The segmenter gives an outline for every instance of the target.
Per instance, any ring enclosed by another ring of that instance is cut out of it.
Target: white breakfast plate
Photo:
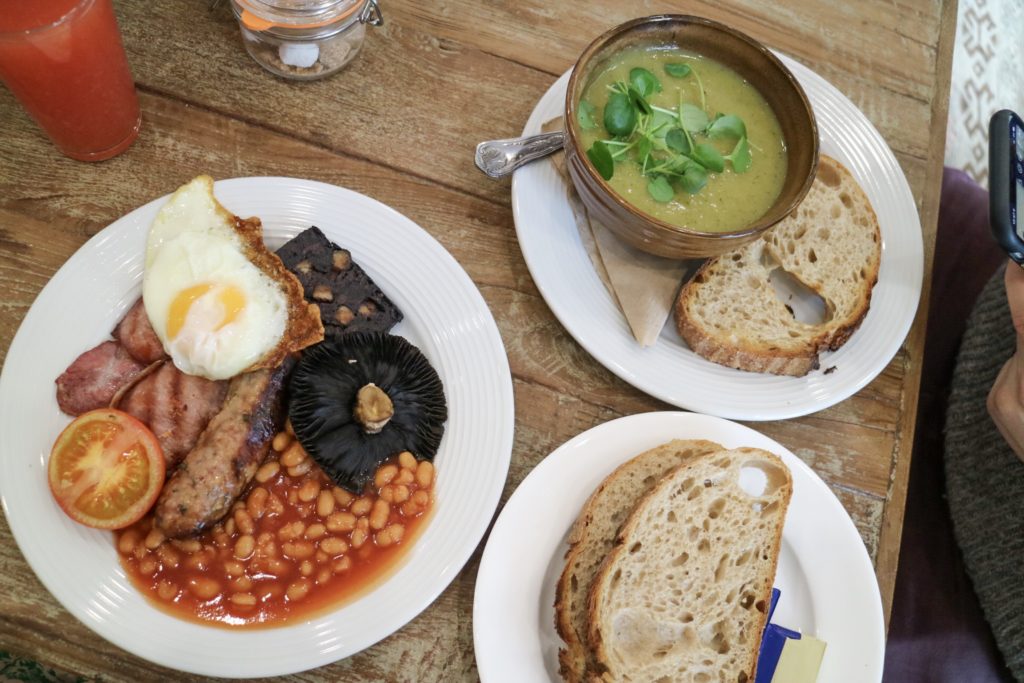
[[[58,411],[53,381],[79,354],[103,340],[140,293],[145,240],[150,223],[166,198],[155,200],[112,223],[73,255],[39,294],[11,344],[0,380],[0,501],[20,549],[44,585],[77,618],[106,639],[132,653],[167,667],[204,675],[246,677],[288,674],[328,664],[366,648],[395,631],[426,608],[456,576],[483,536],[500,497],[510,462],[514,410],[509,365],[497,327],[479,291],[452,256],[423,229],[387,206],[355,192],[319,182],[285,178],[243,178],[216,182],[215,193],[228,209],[240,215],[262,217],[267,245],[275,248],[302,229],[316,224],[334,241],[351,250],[353,256],[406,315],[394,331],[418,346],[438,371],[444,383],[450,416],[437,457],[437,500],[434,515],[397,570],[371,592],[341,608],[292,625],[258,630],[228,630],[177,619],[155,608],[130,584],[118,560],[111,534],[76,525],[60,511],[48,489],[45,466],[52,443],[69,418]]]
[[[631,457],[672,439],[708,439],[727,447],[754,446],[778,454],[791,470],[794,489],[783,532],[783,541],[775,584],[783,593],[772,621],[827,641],[827,647],[817,683],[868,683],[881,681],[885,641],[880,593],[864,543],[845,510],[823,481],[788,449],[750,428],[717,417],[677,412],[656,412],[619,418],[586,431],[557,448],[526,477],[508,501],[493,528],[482,557],[476,585],[473,620],[476,662],[483,683],[559,681],[557,652],[562,643],[554,630],[554,589],[563,567],[568,532],[586,499],[607,474]]]
[[[889,147],[861,111],[832,85],[800,63],[780,55],[804,88],[813,107],[820,132],[821,152],[842,161],[866,192],[879,219],[883,243],[880,273],[867,318],[844,347],[821,357],[821,369],[799,378],[745,372],[714,364],[694,354],[681,339],[671,318],[654,345],[645,349],[636,342],[617,305],[597,275],[580,239],[559,175],[550,163],[532,163],[515,172],[512,183],[512,203],[519,242],[531,275],[552,311],[577,342],[604,366],[630,384],[655,397],[682,408],[741,420],[776,420],[810,414],[846,399],[876,377],[895,355],[910,328],[918,306],[923,272],[923,249],[919,217],[907,181]],[[539,100],[522,133],[538,133],[543,123],[563,113],[568,71]]]

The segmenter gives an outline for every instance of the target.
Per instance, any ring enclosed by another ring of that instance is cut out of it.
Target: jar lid
[[[317,28],[349,18],[365,5],[368,0],[233,0],[240,11],[240,20],[249,30],[262,31],[276,27],[292,29]]]

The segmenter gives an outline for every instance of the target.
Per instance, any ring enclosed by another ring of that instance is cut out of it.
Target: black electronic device
[[[1024,123],[1018,115],[1009,110],[1001,110],[991,117],[989,131],[989,147],[990,225],[995,240],[1013,261],[1024,267]]]

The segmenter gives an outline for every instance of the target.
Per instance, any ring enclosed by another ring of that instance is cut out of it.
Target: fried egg
[[[147,243],[143,289],[143,302],[150,321],[167,354],[182,372],[212,379],[226,379],[247,371],[279,365],[286,355],[323,339],[323,331],[317,308],[304,300],[301,284],[263,244],[259,219],[240,220],[220,205],[213,194],[213,180],[202,175],[177,190],[159,212],[150,229]]]

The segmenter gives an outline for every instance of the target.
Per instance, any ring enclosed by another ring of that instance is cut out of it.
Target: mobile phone
[[[991,117],[989,131],[989,145],[990,225],[994,239],[1013,261],[1024,267],[1024,123],[1018,115],[1009,110],[1001,110]]]

